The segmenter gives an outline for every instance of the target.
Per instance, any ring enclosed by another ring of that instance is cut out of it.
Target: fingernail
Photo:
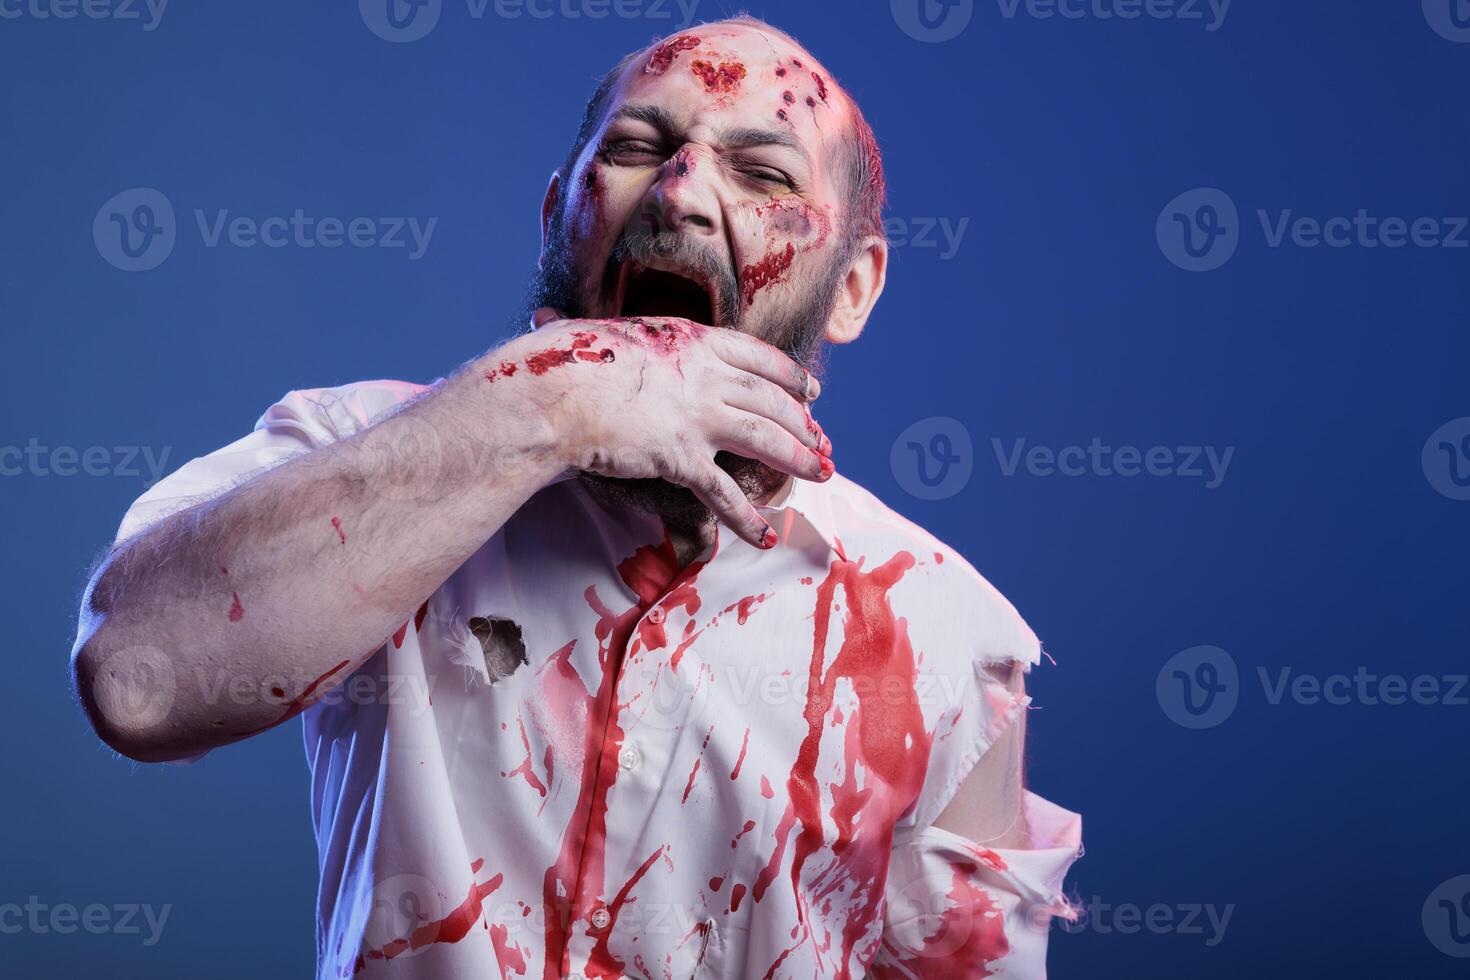
[[[818,452],[825,457],[830,457],[832,453],[832,442],[823,434],[821,434],[821,441],[818,448]]]
[[[773,527],[767,527],[762,539],[762,547],[766,549],[772,548],[779,543],[779,538]]]
[[[817,378],[813,375],[808,375],[807,390],[807,396],[808,400],[815,400],[821,393],[821,385]]]
[[[830,478],[835,471],[835,466],[831,459],[824,456],[821,461],[821,471],[823,480]]]

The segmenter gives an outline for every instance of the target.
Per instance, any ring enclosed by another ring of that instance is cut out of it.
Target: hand
[[[709,327],[678,318],[639,317],[592,320],[564,320],[559,312],[545,307],[535,313],[535,332],[517,338],[489,355],[488,381],[524,386],[549,417],[566,467],[624,479],[660,478],[687,488],[740,536],[758,548],[774,546],[776,535],[731,476],[713,462],[719,449],[756,459],[797,478],[823,482],[832,475],[831,444],[810,414],[809,405],[820,394],[820,384],[809,372],[775,347],[735,330]]]

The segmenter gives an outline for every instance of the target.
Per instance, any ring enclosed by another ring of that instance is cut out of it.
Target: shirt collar
[[[845,558],[832,505],[833,484],[843,477],[835,476],[823,485],[789,476],[784,489],[778,491],[769,504],[755,507],[776,529],[782,543],[786,542],[797,521],[803,523],[823,540],[831,551]]]

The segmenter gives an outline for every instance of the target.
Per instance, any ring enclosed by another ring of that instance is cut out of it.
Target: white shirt
[[[1031,850],[991,850],[932,825],[970,769],[1026,707],[982,668],[1005,660],[1036,664],[1041,645],[1009,603],[956,553],[840,475],[821,485],[796,480],[764,513],[782,540],[764,553],[719,526],[715,546],[681,573],[656,516],[608,510],[572,478],[540,490],[354,673],[324,677],[303,717],[320,862],[318,978],[636,977],[641,978],[1043,977],[1049,917],[1071,914],[1059,888],[1080,847],[1080,817],[1027,794]],[[423,388],[382,380],[287,394],[239,441],[191,462],[146,492],[123,518],[119,541],[166,514],[238,483],[244,475],[352,434]],[[497,619],[519,627],[525,663],[506,642],[480,640]]]

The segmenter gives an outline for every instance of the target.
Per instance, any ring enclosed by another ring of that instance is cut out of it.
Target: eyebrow
[[[810,166],[811,158],[804,143],[792,133],[779,130],[751,128],[737,128],[716,131],[716,140],[722,148],[739,150],[768,146],[784,148],[799,154]],[[673,134],[679,127],[673,115],[662,106],[642,104],[627,104],[616,110],[609,121],[625,119],[646,123],[666,134]]]

